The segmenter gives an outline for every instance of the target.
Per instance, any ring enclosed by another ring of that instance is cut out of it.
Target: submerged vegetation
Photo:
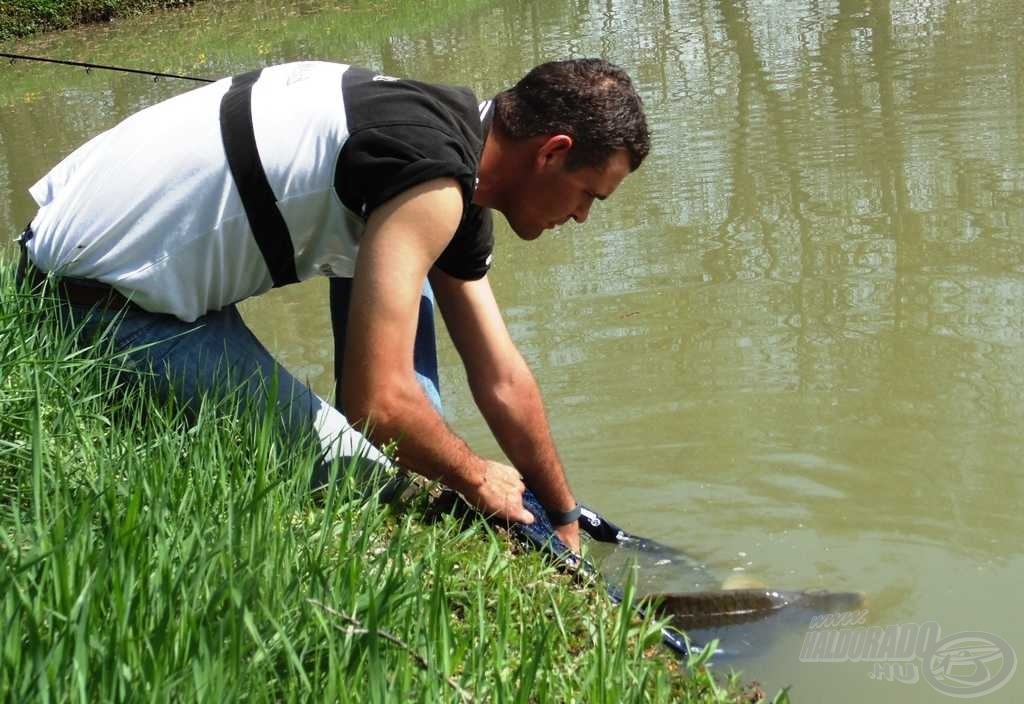
[[[195,0],[0,0],[0,41],[15,37],[26,36],[36,32],[68,28],[72,25],[111,20],[116,17],[162,8],[190,5]]]
[[[400,515],[382,506],[345,475],[318,501],[307,492],[314,443],[283,443],[273,413],[245,415],[230,399],[206,402],[193,418],[146,397],[145,391],[118,385],[119,359],[110,349],[80,350],[54,323],[54,302],[16,290],[9,267],[0,267],[0,644],[0,690],[6,700],[294,701],[749,701],[734,682],[717,683],[703,664],[679,665],[660,647],[657,623],[637,619],[629,606],[613,607],[597,588],[577,585],[532,554],[518,553],[482,522],[466,527],[447,519],[427,526],[415,507]]]

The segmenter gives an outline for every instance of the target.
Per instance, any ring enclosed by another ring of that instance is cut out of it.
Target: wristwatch
[[[576,503],[570,511],[562,512],[554,512],[546,509],[547,516],[553,527],[560,527],[568,525],[576,522],[580,517],[582,512],[580,504]]]

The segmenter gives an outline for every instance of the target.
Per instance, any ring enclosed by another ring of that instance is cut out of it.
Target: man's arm
[[[460,188],[453,179],[437,179],[410,189],[374,210],[362,237],[353,280],[341,385],[344,407],[351,423],[369,422],[371,438],[380,444],[396,437],[399,443],[400,461],[405,466],[428,477],[442,480],[486,513],[529,524],[534,518],[522,505],[523,482],[514,468],[476,456],[460,438],[453,434],[433,408],[417,382],[413,366],[413,350],[422,284],[431,266],[448,243],[460,222],[463,204]]]
[[[486,276],[476,281],[458,280],[435,268],[429,277],[449,332],[462,359],[474,399],[502,449],[548,511],[568,512],[576,503],[567,481],[551,435],[540,392],[534,377],[509,334]],[[559,536],[574,550],[579,550],[578,526],[575,522],[558,529]]]

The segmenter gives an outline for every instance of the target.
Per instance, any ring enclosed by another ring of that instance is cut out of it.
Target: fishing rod
[[[214,79],[179,74],[160,72],[133,68],[49,58],[10,53],[0,52],[0,57],[9,59],[12,65],[17,61],[26,61],[64,65],[85,68],[87,72],[96,69],[150,76],[155,80],[161,78],[169,78],[208,83],[216,82]]]

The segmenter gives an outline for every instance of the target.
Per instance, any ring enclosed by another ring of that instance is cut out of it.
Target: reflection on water
[[[867,590],[876,623],[937,620],[946,631],[986,628],[1024,649],[1024,623],[1004,616],[1024,573],[1020,549],[1024,399],[1024,26],[1018,1],[876,0],[515,1],[430,0],[423,3],[307,2],[284,8],[262,1],[221,5],[22,43],[19,50],[217,76],[296,57],[347,59],[395,74],[470,85],[482,96],[492,94],[539,60],[598,53],[626,66],[640,83],[655,133],[649,161],[582,227],[563,227],[534,244],[519,243],[502,228],[493,278],[511,330],[542,382],[561,451],[580,495],[630,529],[691,553],[720,578],[740,572],[780,586]],[[142,106],[188,88],[183,84],[19,65],[0,69],[0,221],[11,234],[33,213],[24,189],[73,146]],[[324,285],[310,284],[276,293],[248,317],[284,360],[328,394],[331,363]],[[928,701],[930,688],[870,682],[866,668],[798,664],[799,635],[751,670],[773,685],[795,681],[797,700],[864,699]],[[496,452],[466,393],[453,351],[445,348],[445,392],[451,420],[479,450]],[[681,588],[671,575],[656,575],[651,588]]]

